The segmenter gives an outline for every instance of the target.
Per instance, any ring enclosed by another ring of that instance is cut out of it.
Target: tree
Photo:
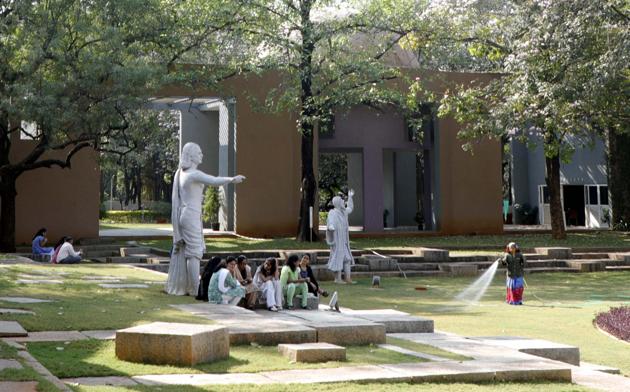
[[[173,82],[193,86],[212,84],[236,72],[226,54],[234,45],[230,35],[223,34],[237,18],[238,6],[223,0],[192,0],[184,2],[173,0],[51,0],[45,1],[7,0],[0,3],[0,128],[0,251],[13,251],[15,246],[15,203],[17,178],[27,171],[53,167],[70,168],[74,156],[84,148],[108,151],[125,152],[134,148],[127,134],[134,115],[160,87]],[[19,133],[27,133],[33,141],[33,149],[23,158],[16,161],[8,160],[14,139]],[[181,63],[197,60],[201,57],[215,59],[219,64],[211,66],[181,67]],[[50,152],[63,153],[64,159],[51,158]],[[27,121],[37,126],[23,128],[22,121]]]
[[[319,171],[318,181],[319,195],[319,203],[320,209],[323,205],[326,212],[329,208],[332,204],[332,198],[347,187],[347,176],[348,172],[347,165],[347,155],[342,153],[328,153],[324,154],[320,154],[318,163]]]
[[[568,138],[592,139],[593,135],[609,132],[622,132],[628,118],[628,90],[623,88],[627,76],[629,51],[627,6],[624,2],[611,0],[550,2],[539,0],[500,2],[489,1],[466,2],[465,7],[443,8],[437,12],[450,27],[446,29],[453,42],[466,49],[473,57],[485,59],[484,70],[502,71],[503,75],[483,86],[476,84],[461,87],[453,94],[448,94],[441,100],[440,115],[450,114],[466,125],[458,135],[469,142],[488,136],[498,139],[507,134],[529,143],[531,136],[542,141],[546,162],[547,185],[549,189],[553,238],[565,238],[560,189],[560,162],[570,160],[575,147],[566,142]],[[448,18],[449,12],[463,12],[456,18]],[[611,96],[618,101],[611,105]]]
[[[276,70],[281,73],[282,81],[266,98],[267,108],[274,110],[298,110],[297,130],[301,133],[301,197],[297,239],[303,241],[318,240],[318,232],[309,228],[309,208],[316,205],[317,185],[314,170],[314,134],[318,128],[332,126],[333,112],[361,103],[368,103],[376,106],[399,101],[396,90],[387,88],[387,81],[401,77],[401,72],[386,57],[398,48],[398,44],[417,23],[417,17],[424,6],[423,2],[395,0],[381,1],[285,0],[281,1],[245,0],[241,2],[249,11],[249,18],[243,30],[261,50],[256,58],[258,70]]]

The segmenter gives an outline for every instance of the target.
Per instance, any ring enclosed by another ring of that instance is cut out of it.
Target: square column
[[[363,149],[364,183],[364,232],[377,232],[383,230],[383,184],[384,180],[383,171],[383,149],[378,146],[367,146]]]

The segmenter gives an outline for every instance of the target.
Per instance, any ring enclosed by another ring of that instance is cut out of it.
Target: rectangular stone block
[[[346,358],[346,351],[345,347],[335,345],[326,343],[306,343],[302,344],[282,344],[278,345],[278,350],[283,356],[287,357],[294,362],[308,362],[312,363],[332,361],[344,361]]]
[[[534,251],[538,254],[542,254],[554,259],[570,259],[572,256],[572,249],[565,247],[537,247]]]
[[[453,276],[476,276],[478,273],[478,267],[476,264],[468,263],[443,263],[438,265],[440,271],[446,272]]]
[[[314,295],[310,293],[308,294],[307,303],[307,308],[310,310],[318,310],[319,306],[319,297],[314,296]],[[301,295],[296,295],[293,299],[293,305],[292,305],[294,309],[297,309],[301,308]]]
[[[311,326],[317,330],[317,341],[334,344],[351,345],[359,345],[378,344],[385,343],[386,339],[386,330],[385,325],[374,323],[367,323],[365,324],[348,324],[344,325],[332,324],[312,324]]]
[[[396,265],[397,261],[391,258],[384,258],[376,256],[366,256],[365,259],[369,267],[369,271],[383,271],[396,270],[398,266]]]
[[[134,362],[154,364],[186,365],[190,366],[200,363],[211,362],[229,357],[229,339],[228,330],[223,326],[175,323],[154,322],[153,323],[116,331],[116,355],[119,359]]]
[[[604,262],[598,261],[593,261],[571,260],[566,261],[567,266],[573,268],[577,269],[581,272],[588,272],[605,271],[605,266]]]
[[[621,261],[623,262],[630,263],[630,253],[609,253],[609,258],[616,261]]]
[[[413,248],[413,255],[418,255],[423,257],[425,261],[430,262],[444,262],[449,261],[449,251],[445,250],[420,247],[422,248]]]
[[[434,333],[434,321],[426,318],[414,316],[401,312],[401,314],[392,313],[388,312],[388,309],[384,309],[381,313],[379,310],[367,310],[363,311],[359,310],[354,310],[350,312],[351,315],[357,317],[377,323],[384,324],[386,328],[386,333]]]
[[[120,250],[120,256],[123,257],[127,257],[133,255],[145,254],[149,254],[151,253],[151,249],[147,247],[121,247]]]
[[[16,321],[0,321],[0,337],[23,337],[28,335],[27,331]]]

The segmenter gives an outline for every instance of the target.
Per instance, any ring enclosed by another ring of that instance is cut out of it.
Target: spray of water
[[[496,260],[481,276],[459,294],[455,298],[456,300],[466,302],[471,305],[476,305],[485,293],[493,279],[498,267],[499,260]]]

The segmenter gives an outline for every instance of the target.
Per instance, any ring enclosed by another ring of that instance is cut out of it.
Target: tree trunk
[[[313,0],[301,0],[300,5],[300,11],[302,26],[302,50],[300,64],[301,97],[300,104],[301,160],[302,158],[301,172],[302,176],[301,187],[300,216],[299,215],[297,241],[318,241],[318,230],[309,228],[310,219],[309,212],[312,206],[314,211],[319,211],[316,204],[317,185],[314,173],[313,159],[314,155],[313,148],[314,119],[317,113],[313,100],[312,81],[313,76],[312,69],[312,56],[315,49],[315,44],[313,40],[314,28],[310,15]]]
[[[610,194],[610,202],[612,209],[612,220],[611,225],[613,229],[624,230],[629,230],[630,226],[630,135],[626,134],[619,134],[612,132],[608,132],[608,159],[608,182]]]
[[[561,197],[560,170],[560,161],[559,154],[557,154],[551,158],[546,157],[546,181],[550,197],[550,211],[551,219],[552,239],[566,239],[566,235]]]
[[[16,185],[16,178],[12,176],[4,175],[0,184],[0,251],[10,253],[15,252],[15,229],[16,219],[15,215]]]

